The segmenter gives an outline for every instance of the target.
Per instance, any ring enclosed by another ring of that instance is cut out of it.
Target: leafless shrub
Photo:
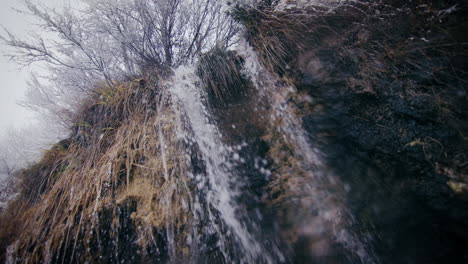
[[[224,11],[223,2],[211,0],[151,0],[113,1],[107,0],[87,1],[80,10],[70,9],[59,11],[27,0],[25,13],[39,19],[42,31],[56,34],[56,39],[47,38],[36,33],[32,33],[29,39],[22,39],[5,29],[0,39],[5,44],[12,48],[7,55],[12,60],[22,65],[29,65],[39,61],[51,72],[46,76],[33,76],[24,105],[45,115],[66,126],[71,126],[70,119],[78,107],[76,103],[84,95],[95,92],[92,87],[101,81],[106,82],[109,87],[125,79],[125,76],[132,76],[155,70],[162,74],[168,74],[171,68],[194,60],[201,54],[216,46],[227,48],[234,43],[238,27]]]

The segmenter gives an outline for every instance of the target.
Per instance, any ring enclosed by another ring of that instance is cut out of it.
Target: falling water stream
[[[305,209],[315,213],[310,215],[306,213],[304,218],[298,223],[301,233],[314,239],[320,241],[319,246],[310,248],[313,255],[329,254],[331,244],[336,243],[358,257],[363,263],[376,263],[375,257],[370,246],[371,237],[366,234],[357,234],[350,228],[354,223],[354,218],[352,214],[347,208],[345,196],[348,186],[344,184],[324,162],[325,158],[316,145],[307,138],[301,119],[295,116],[287,101],[288,95],[298,93],[294,86],[282,84],[279,80],[260,64],[257,56],[252,47],[248,45],[246,41],[241,41],[238,48],[238,52],[245,60],[245,75],[249,77],[261,96],[265,97],[273,109],[273,113],[270,117],[270,122],[274,123],[275,119],[281,119],[282,126],[278,128],[285,139],[293,147],[294,155],[305,173],[302,183],[299,188],[295,187],[291,191],[304,196],[300,198]],[[312,98],[304,98],[309,102]]]
[[[455,186],[458,174],[446,164],[435,162],[435,170],[425,168],[432,158],[425,148],[433,148],[425,139],[431,139],[443,149],[445,143],[428,136],[441,134],[440,139],[455,140],[455,135],[436,123],[453,113],[434,114],[436,106],[448,104],[452,91],[445,88],[430,110],[433,99],[425,90],[429,87],[441,87],[453,79],[443,74],[413,72],[413,65],[440,69],[452,67],[452,57],[441,53],[451,51],[453,45],[444,42],[432,62],[432,46],[425,46],[439,38],[428,30],[425,38],[407,37],[405,42],[394,41],[392,32],[381,34],[380,28],[367,26],[377,18],[355,19],[363,14],[373,14],[386,25],[398,20],[405,21],[412,8],[398,8],[369,1],[316,0],[278,1],[237,0],[215,11],[232,14],[232,41],[222,47],[218,39],[207,35],[201,41],[213,41],[213,45],[198,49],[190,63],[156,74],[146,71],[136,80],[124,78],[117,88],[98,89],[95,101],[86,101],[69,138],[54,145],[41,161],[18,174],[21,178],[31,173],[33,191],[25,189],[25,209],[7,230],[10,241],[0,244],[0,263],[4,254],[6,263],[192,263],[223,264],[330,263],[337,264],[360,263],[410,263],[447,261],[454,252],[467,258],[462,248],[466,223],[461,212],[465,183]],[[419,61],[413,50],[406,52],[403,48],[414,42],[418,52],[427,48],[427,59]],[[459,4],[433,15],[443,25],[443,19],[457,9]],[[466,162],[454,151],[454,163],[461,171]],[[199,25],[218,31],[227,23]],[[421,5],[415,9],[415,23],[426,8]],[[179,65],[184,59],[168,61],[166,65]],[[465,93],[458,94],[458,79],[453,88],[460,100]],[[403,55],[418,63],[407,66]],[[386,9],[399,11],[387,16]],[[403,150],[407,152],[401,160],[398,156]],[[373,150],[380,142],[386,146]],[[374,142],[365,144],[368,135]],[[200,39],[198,31],[193,41]],[[175,41],[174,47],[184,47]],[[438,174],[451,176],[447,180]],[[435,179],[420,179],[427,175]],[[360,115],[374,107],[367,115]]]
[[[231,157],[238,157],[236,150],[223,143],[221,134],[207,106],[206,99],[201,83],[195,72],[195,67],[184,66],[176,69],[173,79],[166,85],[174,100],[173,104],[181,120],[186,120],[186,124],[179,127],[179,137],[190,145],[197,148],[205,169],[202,173],[196,173],[189,176],[196,182],[197,194],[192,201],[194,210],[193,214],[196,221],[203,225],[204,231],[217,237],[217,244],[226,262],[255,263],[281,263],[286,261],[287,250],[272,241],[265,242],[261,237],[261,227],[240,209],[244,205],[238,204],[238,197],[242,195],[240,175],[236,172]],[[282,127],[278,128],[287,142],[295,147],[294,154],[300,161],[300,165],[306,173],[301,188],[293,191],[306,197],[301,197],[303,206],[301,210],[313,212],[314,214],[304,213],[304,218],[297,223],[300,232],[321,242],[317,248],[311,248],[319,255],[334,243],[338,243],[344,248],[356,255],[365,263],[375,263],[364,240],[348,228],[353,222],[353,217],[346,209],[346,202],[343,196],[346,188],[324,163],[320,152],[306,137],[300,121],[290,113],[285,97],[289,93],[295,93],[295,88],[279,84],[273,75],[261,66],[254,51],[245,42],[241,42],[238,53],[245,58],[244,74],[252,81],[260,96],[267,99],[274,110],[270,118],[273,123],[277,117],[283,119]],[[193,232],[191,239],[193,244],[204,244],[193,241],[200,239],[200,232]]]
[[[170,86],[170,92],[178,101],[174,104],[180,107],[180,114],[187,117],[191,131],[181,131],[182,137],[192,145],[197,145],[206,169],[204,175],[200,174],[192,175],[197,183],[197,188],[200,194],[206,197],[207,210],[203,210],[202,198],[197,197],[194,201],[195,215],[208,220],[209,231],[217,234],[219,246],[226,260],[233,262],[229,247],[232,247],[231,252],[235,251],[236,257],[241,263],[274,263],[274,257],[282,257],[280,251],[271,248],[267,249],[247,227],[248,216],[239,214],[241,211],[235,200],[240,194],[236,180],[236,175],[233,171],[233,166],[229,159],[232,154],[232,149],[222,143],[220,133],[211,118],[207,108],[204,104],[200,81],[196,76],[194,67],[180,67],[175,71],[175,75]]]

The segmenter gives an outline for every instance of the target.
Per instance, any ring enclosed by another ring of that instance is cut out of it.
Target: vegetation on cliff
[[[261,9],[241,8],[235,9],[232,15],[246,26],[248,39],[258,53],[264,65],[290,83],[312,98],[311,103],[303,103],[305,96],[292,95],[289,99],[292,109],[296,109],[312,142],[316,142],[326,154],[327,162],[347,185],[349,189],[345,199],[357,218],[361,229],[378,233],[382,236],[375,249],[385,262],[403,262],[413,258],[420,261],[437,263],[445,258],[466,259],[462,245],[467,242],[467,169],[466,165],[467,141],[466,89],[467,79],[467,45],[466,30],[468,21],[464,15],[467,5],[459,1],[431,1],[427,2],[385,1],[376,2],[355,1],[330,7],[312,5],[307,8],[278,9],[275,5]],[[282,166],[270,184],[273,191],[296,196],[297,188],[284,189],[297,165]],[[418,247],[430,248],[440,253],[408,253],[409,248]],[[297,210],[291,208],[286,199],[280,207],[294,215]],[[291,178],[295,181],[305,178],[296,171]],[[310,205],[306,204],[300,211],[307,211]],[[285,168],[290,168],[288,173],[282,172]],[[272,157],[281,157],[277,152]],[[305,243],[315,244],[313,240]],[[286,154],[285,160],[292,155]]]
[[[19,194],[0,215],[0,259],[14,263],[118,263],[311,263],[437,263],[466,261],[468,256],[464,247],[468,240],[467,111],[468,51],[466,3],[459,1],[310,1],[252,1],[248,4],[230,3],[229,8],[209,0],[185,1],[180,0],[142,1],[93,1],[81,18],[72,14],[51,12],[27,1],[29,10],[44,20],[46,27],[59,33],[71,50],[57,46],[49,51],[43,38],[31,45],[10,35],[1,39],[17,49],[26,61],[42,60],[51,63],[53,90],[63,83],[66,90],[82,87],[77,104],[64,104],[70,135],[47,151],[35,165],[16,172]],[[62,117],[64,112],[43,104],[50,111]]]

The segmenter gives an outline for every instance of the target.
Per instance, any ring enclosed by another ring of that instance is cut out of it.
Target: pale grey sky
[[[35,73],[42,70],[38,67],[28,67],[20,69],[20,66],[4,57],[2,53],[7,48],[3,45],[0,45],[0,134],[6,129],[13,126],[18,128],[30,124],[34,119],[34,113],[27,110],[17,104],[22,99],[27,88],[27,82],[29,78],[29,73],[32,69]],[[22,9],[23,4],[23,0],[0,0],[0,24],[16,35],[22,36],[26,36],[27,32],[36,29],[30,25],[35,21],[30,17],[16,12],[12,8]],[[42,3],[48,6],[57,7],[70,6],[70,2],[77,2],[80,0],[37,0],[32,2]]]
[[[0,87],[0,131],[11,126],[21,126],[28,122],[33,115],[25,109],[16,104],[22,98],[26,88],[26,84],[28,76],[28,67],[20,70],[18,65],[9,61],[1,54],[0,55],[0,78],[1,82]],[[22,1],[14,0],[0,0],[0,24],[11,31],[19,34],[20,35],[24,35],[27,30],[30,19],[12,10],[12,6],[18,8]],[[5,46],[1,45],[0,48],[1,53],[5,50]]]

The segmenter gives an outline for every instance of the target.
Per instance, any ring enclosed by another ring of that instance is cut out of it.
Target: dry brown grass
[[[128,228],[129,220],[136,233],[137,245],[142,252],[158,243],[155,234],[173,226],[175,233],[175,243],[181,243],[176,254],[182,258],[189,253],[184,243],[190,208],[189,194],[191,190],[185,177],[187,169],[181,143],[176,140],[173,108],[155,80],[149,79],[143,87],[139,80],[99,89],[101,96],[90,100],[77,117],[77,124],[66,146],[57,145],[47,152],[37,164],[21,173],[22,184],[20,197],[2,214],[3,223],[0,232],[3,244],[1,250],[4,257],[6,246],[10,245],[11,256],[22,263],[59,262],[81,262],[85,259],[99,261],[98,256],[107,253],[95,251],[102,247],[110,247],[102,244],[118,240],[120,228]],[[130,212],[129,218],[122,218],[122,211]],[[112,223],[110,230],[102,231],[108,223]],[[21,229],[15,229],[16,224],[21,222]],[[162,136],[166,145],[160,144]],[[163,150],[167,159],[163,162]]]
[[[225,50],[217,47],[201,56],[197,69],[197,73],[203,82],[205,88],[211,105],[216,106],[220,106],[234,101],[242,96],[246,89],[247,82],[241,73],[243,63],[243,59],[235,54],[235,52]]]

